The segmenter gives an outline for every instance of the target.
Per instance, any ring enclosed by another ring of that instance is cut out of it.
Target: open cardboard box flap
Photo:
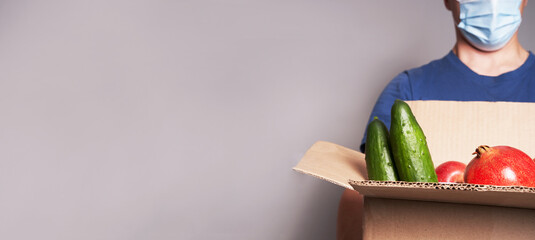
[[[506,145],[520,149],[532,157],[535,152],[535,144],[531,141],[535,133],[535,126],[531,120],[535,118],[535,103],[491,102],[424,101],[407,101],[411,108],[426,137],[435,167],[444,162],[452,160],[468,163],[473,157],[472,153],[479,145],[487,145],[491,146]],[[354,150],[332,143],[319,141],[310,148],[294,169],[299,172],[305,173],[347,188],[356,190],[369,197],[475,204],[496,206],[515,207],[535,209],[535,188],[519,187],[506,187],[482,185],[462,184],[387,182],[367,181],[364,154]]]

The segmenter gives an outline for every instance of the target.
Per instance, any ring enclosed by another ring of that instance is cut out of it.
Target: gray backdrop
[[[0,7],[0,239],[88,239],[334,239],[337,208],[342,188],[290,170],[316,140],[326,140],[356,149],[360,142],[369,113],[380,91],[399,71],[421,65],[447,54],[454,42],[452,19],[440,0],[370,1],[326,0],[102,0],[90,1],[56,0],[50,1],[2,0]],[[521,41],[527,49],[535,49],[534,4],[528,4],[522,28]]]

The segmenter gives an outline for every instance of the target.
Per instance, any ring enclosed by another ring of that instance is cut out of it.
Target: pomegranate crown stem
[[[491,148],[487,145],[482,145],[478,147],[473,154],[477,154],[478,159],[480,156],[481,158],[481,154],[485,152],[489,152],[487,151]]]

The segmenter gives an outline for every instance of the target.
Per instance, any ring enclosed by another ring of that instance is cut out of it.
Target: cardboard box
[[[354,150],[332,143],[320,141],[314,144],[294,168],[298,172],[304,173],[359,192],[365,196],[364,205],[364,239],[535,239],[535,188],[512,186],[500,186],[460,184],[423,183],[367,181],[364,154]],[[533,157],[535,152],[535,141],[531,141],[535,133],[535,103],[489,102],[422,101],[408,101],[410,106],[426,137],[435,167],[444,162],[452,160],[468,163],[474,158],[472,154],[479,145],[508,145],[519,149]]]

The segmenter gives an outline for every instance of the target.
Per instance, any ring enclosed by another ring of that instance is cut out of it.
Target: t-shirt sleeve
[[[368,120],[366,126],[372,121],[375,116],[377,116],[379,120],[383,121],[388,128],[390,128],[390,119],[391,107],[396,99],[407,100],[412,100],[412,95],[407,72],[403,72],[394,78],[384,89],[378,98]],[[366,130],[362,139],[360,147],[360,151],[364,153],[365,150]]]

